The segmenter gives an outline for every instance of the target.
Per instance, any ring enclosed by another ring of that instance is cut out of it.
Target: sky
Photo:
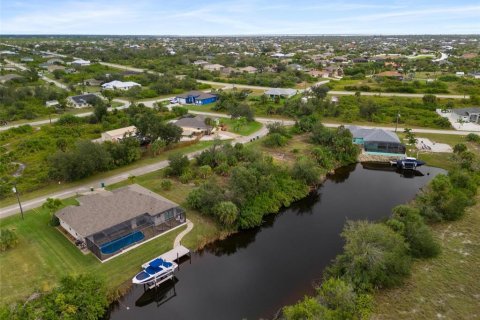
[[[223,1],[207,0],[94,0],[0,0],[0,34],[77,34],[142,35],[244,35],[267,34],[480,34],[480,0],[357,0],[332,1],[316,0],[228,0]]]

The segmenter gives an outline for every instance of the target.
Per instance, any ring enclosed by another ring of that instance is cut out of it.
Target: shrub
[[[268,134],[263,143],[266,147],[274,148],[277,147],[281,147],[286,145],[288,141],[288,138],[278,133],[271,133],[273,134]]]
[[[480,143],[480,135],[472,133],[471,133],[466,136],[466,140],[470,142]]]
[[[175,154],[170,155],[168,159],[169,161],[170,174],[176,176],[180,176],[189,168],[190,164],[188,157],[179,153],[175,153]]]
[[[182,184],[186,184],[190,182],[194,177],[193,172],[189,169],[185,170],[184,171],[179,178],[179,179]]]
[[[215,205],[214,209],[213,207],[213,212],[215,216],[219,219],[221,223],[227,226],[233,226],[236,221],[238,217],[239,212],[237,207],[233,202],[229,201],[222,201]]]
[[[410,272],[411,260],[408,254],[408,247],[402,236],[396,233],[391,229],[385,225],[360,221],[356,222],[348,221],[341,236],[345,239],[344,253],[338,256],[333,264],[327,271],[328,274],[335,277],[340,277],[352,283],[357,290],[371,290],[376,288],[389,287],[400,284]]]
[[[306,296],[303,300],[294,305],[285,307],[283,309],[283,313],[284,317],[288,320],[295,320],[314,319],[318,319],[321,313],[324,308],[315,298]]]
[[[393,216],[387,221],[387,225],[404,237],[409,246],[410,253],[413,257],[422,258],[429,258],[438,255],[440,251],[440,246],[435,240],[429,227],[425,224],[421,215],[418,209],[405,205],[401,205],[393,208]]]
[[[457,144],[456,144],[453,149],[454,153],[455,153],[459,154],[464,152],[467,151],[467,146],[465,144],[461,143]]]
[[[0,229],[0,251],[3,251],[2,252],[15,247],[18,243],[18,237],[15,231],[8,229]]]
[[[162,181],[161,179],[160,186],[161,184],[161,189],[166,191],[171,190],[172,186],[172,181],[168,179],[163,179]]]
[[[318,185],[321,181],[321,177],[322,171],[317,165],[314,160],[306,157],[302,157],[295,162],[292,168],[292,177],[298,180],[302,181],[309,186],[313,186]]]

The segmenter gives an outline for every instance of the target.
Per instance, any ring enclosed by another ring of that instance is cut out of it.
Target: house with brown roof
[[[130,248],[169,231],[186,223],[185,212],[179,205],[137,184],[134,184],[111,191],[102,191],[77,198],[79,206],[68,206],[62,209],[55,214],[59,221],[61,227],[66,235],[77,243],[85,245],[101,261],[121,253]]]
[[[381,78],[393,78],[399,80],[403,80],[404,76],[403,74],[397,71],[385,71],[380,73],[379,73],[375,75],[376,77]]]

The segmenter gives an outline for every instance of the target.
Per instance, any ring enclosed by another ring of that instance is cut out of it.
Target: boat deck
[[[171,250],[161,255],[160,258],[161,258],[166,261],[173,261],[177,260],[186,255],[188,255],[190,254],[190,250],[187,248],[181,245],[179,245],[177,246]]]

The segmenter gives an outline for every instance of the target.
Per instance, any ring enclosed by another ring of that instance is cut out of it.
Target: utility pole
[[[19,196],[18,190],[16,184],[16,180],[14,183],[14,188],[13,186],[12,190],[15,194],[20,208],[22,220],[24,220],[24,215],[23,210]]]
[[[398,110],[397,114],[396,119],[395,133],[396,132],[397,132],[400,115]]]

